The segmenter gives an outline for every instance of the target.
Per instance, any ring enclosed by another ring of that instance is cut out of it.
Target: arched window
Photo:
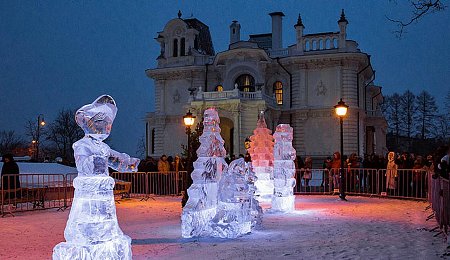
[[[218,92],[222,92],[223,90],[223,86],[221,85],[217,85],[215,90]]]
[[[327,49],[331,49],[331,42],[329,38],[327,38],[325,44],[325,48]]]
[[[194,49],[197,50],[199,49],[199,40],[197,35],[195,35],[194,42]]]
[[[255,90],[255,82],[254,77],[248,74],[242,74],[244,75],[240,75],[235,81],[235,83],[240,91],[247,92],[254,92]]]
[[[282,105],[283,103],[283,87],[282,82],[278,81],[276,81],[273,85],[273,93],[274,91],[276,101],[278,105]]]
[[[185,38],[181,38],[180,43],[180,56],[185,56]]]
[[[173,42],[173,57],[177,57],[178,55],[178,39],[174,39]]]

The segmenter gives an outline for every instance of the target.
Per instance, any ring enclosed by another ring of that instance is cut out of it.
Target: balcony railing
[[[384,117],[381,110],[368,110],[366,111],[367,115],[367,116],[374,117]]]
[[[289,49],[287,48],[283,49],[275,50],[271,50],[267,51],[270,57],[274,58],[277,57],[285,57],[289,55]]]
[[[200,89],[194,97],[195,102],[196,101],[203,100],[208,101],[225,100],[230,99],[253,100],[265,100],[271,103],[275,102],[274,98],[264,94],[262,91],[248,92],[240,91],[237,89],[230,90],[228,91],[222,91],[204,92]]]

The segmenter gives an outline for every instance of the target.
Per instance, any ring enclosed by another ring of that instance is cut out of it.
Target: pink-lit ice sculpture
[[[132,259],[131,244],[131,239],[123,233],[118,225],[113,190],[115,184],[114,179],[109,176],[108,166],[118,171],[136,171],[139,160],[131,157],[126,154],[117,152],[112,149],[102,141],[109,136],[113,122],[117,112],[116,104],[112,97],[103,94],[93,102],[80,108],[76,113],[75,117],[77,124],[85,131],[85,137],[74,143],[73,147],[78,175],[72,183],[75,189],[74,198],[64,234],[66,241],[58,244],[53,250],[53,259],[81,259],[85,260],[102,259]]]
[[[294,160],[296,156],[296,152],[292,145],[293,135],[293,128],[288,124],[281,124],[277,126],[276,131],[273,136],[275,140],[274,149],[274,195],[272,199],[272,211],[288,212],[293,211],[295,208],[294,204],[295,198],[293,191],[296,182],[294,177],[295,175],[295,167]]]
[[[256,192],[255,194],[258,201],[271,201],[274,192],[273,171],[273,151],[274,143],[271,129],[267,128],[264,115],[264,111],[261,111],[258,117],[257,128],[252,132],[255,134],[250,137],[251,142],[249,151],[252,161],[253,168],[256,174],[257,180],[255,183],[256,188]]]
[[[246,162],[242,157],[231,162],[227,169],[223,174],[219,184],[219,196],[216,216],[211,222],[211,236],[223,238],[235,238],[251,232],[254,227],[261,222],[262,210],[258,202],[254,198],[255,188],[254,183],[256,179],[255,175],[253,171],[251,162]]]
[[[182,237],[187,238],[198,236],[209,236],[211,231],[210,222],[216,214],[218,193],[218,183],[221,177],[223,169],[227,166],[224,159],[226,152],[224,148],[224,141],[220,134],[221,130],[219,126],[220,120],[217,111],[213,108],[209,108],[204,113],[204,128],[203,133],[200,137],[200,146],[197,152],[198,158],[194,163],[194,169],[191,175],[193,182],[188,191],[189,198],[183,210],[181,218],[182,222]]]

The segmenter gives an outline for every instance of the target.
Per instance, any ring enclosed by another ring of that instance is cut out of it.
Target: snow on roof
[[[72,173],[77,174],[77,169],[74,167],[67,166],[56,163],[35,163],[17,162],[17,163],[19,167],[20,174],[70,174]],[[4,167],[2,162],[0,162],[0,163],[0,168]]]

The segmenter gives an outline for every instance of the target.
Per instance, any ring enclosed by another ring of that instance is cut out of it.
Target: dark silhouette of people
[[[2,190],[15,190],[20,188],[19,168],[17,164],[14,159],[12,154],[7,154],[3,156],[3,163],[4,163],[1,171],[2,181]],[[6,196],[10,198],[15,198],[18,193],[18,192],[14,191],[6,192]]]

